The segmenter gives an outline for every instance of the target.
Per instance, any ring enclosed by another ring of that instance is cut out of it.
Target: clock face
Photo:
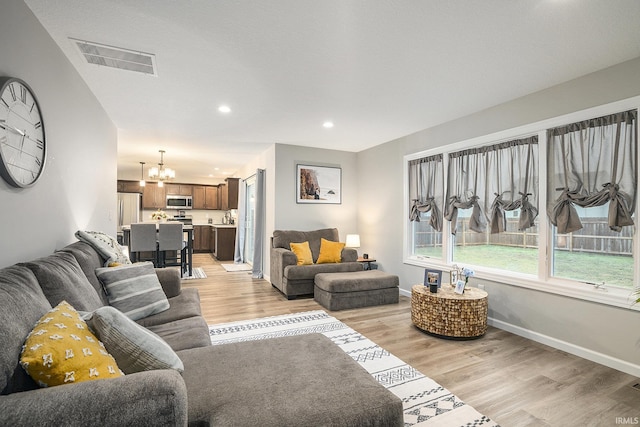
[[[34,184],[41,175],[45,164],[46,150],[44,126],[39,106],[35,96],[27,84],[20,79],[12,78],[0,79],[0,175],[11,185],[17,187],[28,187]]]

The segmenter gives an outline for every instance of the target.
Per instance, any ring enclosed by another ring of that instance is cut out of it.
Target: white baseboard
[[[512,324],[488,317],[488,325],[498,328],[534,341],[594,362],[620,371],[636,377],[640,377],[640,365],[634,364],[602,353],[572,344],[562,340],[517,326]],[[403,296],[411,297],[411,292],[400,288],[400,294]]]
[[[499,320],[488,318],[488,324],[494,327],[504,330],[531,340],[577,356],[603,365],[620,371],[636,377],[640,377],[640,366],[608,355],[579,346],[536,332]]]

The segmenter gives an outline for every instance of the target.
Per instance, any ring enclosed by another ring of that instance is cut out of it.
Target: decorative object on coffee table
[[[425,286],[436,285],[436,288],[440,288],[441,284],[442,271],[438,270],[425,269],[424,280],[424,284]]]
[[[436,293],[431,293],[424,285],[414,285],[412,289],[411,302],[411,314],[412,322],[420,329],[432,335],[444,338],[457,339],[468,339],[480,337],[486,333],[487,327],[488,295],[485,291],[475,288],[470,288],[462,295],[457,294],[449,287],[443,287]]]

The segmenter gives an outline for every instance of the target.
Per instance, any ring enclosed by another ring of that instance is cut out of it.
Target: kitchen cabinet
[[[212,251],[216,259],[220,261],[228,261],[234,259],[235,251],[235,245],[236,227],[221,227],[213,226],[213,235],[211,236],[213,243]]]
[[[167,195],[172,195],[193,196],[193,186],[188,184],[165,184],[165,191]]]
[[[117,192],[126,193],[142,193],[142,186],[141,188],[138,181],[117,180]]]
[[[164,187],[159,187],[157,183],[147,182],[143,190],[142,203],[143,209],[166,209],[166,193]]]
[[[227,188],[227,193],[228,209],[237,209],[238,207],[239,180],[239,178],[226,178]]]
[[[193,209],[204,209],[215,210],[219,209],[218,198],[218,187],[212,186],[201,186],[193,185]]]
[[[211,252],[211,237],[212,227],[208,225],[195,225],[194,228],[194,252]]]
[[[226,178],[224,184],[219,184],[218,189],[218,203],[220,210],[225,211],[231,209],[238,209],[238,203],[239,178]]]
[[[218,187],[218,198],[217,196],[219,209],[225,211],[229,209],[228,204],[228,190],[226,184],[219,184]]]

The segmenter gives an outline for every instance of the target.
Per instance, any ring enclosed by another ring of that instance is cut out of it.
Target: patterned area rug
[[[252,269],[251,265],[244,263],[240,264],[221,264],[224,269],[228,272],[249,271],[253,270]]]
[[[495,422],[480,413],[434,381],[338,320],[321,310],[313,311],[208,326],[213,345],[311,333],[321,333],[328,337],[337,345],[368,371],[378,382],[402,399],[404,407],[404,427],[449,426],[498,426]]]
[[[201,267],[194,267],[192,271],[192,276],[186,276],[186,274],[183,278],[183,280],[202,279],[207,277],[204,271]]]

